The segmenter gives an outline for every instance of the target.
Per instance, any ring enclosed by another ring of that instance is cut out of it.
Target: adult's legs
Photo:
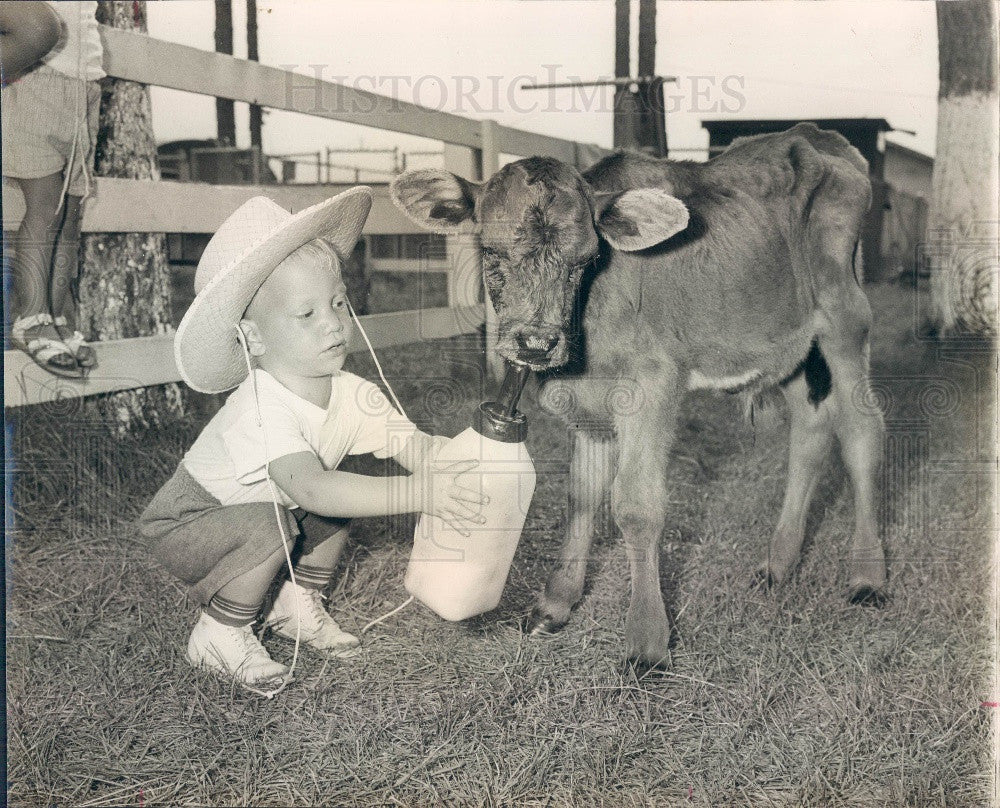
[[[59,217],[60,223],[55,245],[52,267],[51,301],[53,316],[64,321],[56,322],[64,341],[75,355],[78,364],[83,368],[92,368],[96,363],[96,356],[93,348],[85,342],[77,327],[79,297],[77,285],[79,273],[79,248],[81,232],[82,198],[77,195],[66,195],[63,212]]]
[[[12,324],[15,320],[41,315],[53,315],[52,303],[53,283],[53,252],[60,225],[59,199],[62,189],[62,172],[57,172],[40,178],[17,180],[25,199],[25,214],[16,235],[10,319]],[[40,323],[24,331],[25,342],[38,338],[60,340],[60,334],[52,323]],[[77,368],[76,359],[67,349],[45,359],[45,363],[57,370],[72,372]]]
[[[42,313],[52,313],[50,306],[50,292],[53,250],[59,226],[59,216],[57,210],[63,182],[62,172],[57,172],[41,178],[15,180],[22,190],[25,200],[25,214],[16,235],[15,246],[12,310],[13,317],[24,317]],[[46,335],[55,337],[54,328]]]
[[[77,303],[75,285],[79,269],[79,251],[81,231],[81,196],[67,195],[64,202],[64,211],[60,212],[52,264],[51,289],[50,297],[53,316],[65,316],[71,329],[75,329],[77,321]]]

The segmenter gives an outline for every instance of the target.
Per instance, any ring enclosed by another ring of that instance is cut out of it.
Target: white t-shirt
[[[204,488],[224,505],[273,500],[265,473],[265,465],[280,457],[301,452],[311,452],[318,457],[325,470],[335,469],[346,455],[373,453],[382,459],[397,454],[418,428],[393,408],[377,386],[354,374],[343,371],[333,377],[330,404],[323,409],[293,393],[263,369],[255,370],[262,425],[258,425],[253,388],[249,376],[229,397],[224,405],[206,426],[182,460],[186,469]],[[275,484],[280,503],[291,509],[298,506]]]
[[[47,66],[65,75],[90,81],[102,78],[106,75],[103,66],[103,51],[96,19],[97,0],[63,0],[49,3],[60,19],[62,30],[59,42],[42,60]]]

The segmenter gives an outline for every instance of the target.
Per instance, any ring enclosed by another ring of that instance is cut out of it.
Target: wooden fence
[[[155,39],[141,34],[102,27],[105,71],[113,77],[443,141],[445,168],[472,180],[488,177],[498,169],[501,155],[549,155],[583,168],[608,152],[599,147],[507,127],[490,120],[476,120],[225,55]],[[265,193],[292,212],[328,198],[332,191],[321,186],[216,186],[208,184],[97,178],[95,195],[86,205],[82,225],[84,233],[125,232],[211,233],[243,200]],[[35,365],[20,351],[4,352],[5,407],[17,406],[180,381],[172,350],[173,333],[95,343],[99,366],[85,381],[57,378]],[[448,307],[363,316],[362,322],[376,348],[473,332],[486,322],[488,335],[493,329],[493,313],[482,302],[478,243],[473,236],[448,237]],[[385,188],[378,188],[364,234],[406,234],[423,232],[394,208]],[[23,214],[23,202],[14,186],[4,183],[3,225],[5,233],[16,229]],[[365,347],[356,339],[352,351]]]

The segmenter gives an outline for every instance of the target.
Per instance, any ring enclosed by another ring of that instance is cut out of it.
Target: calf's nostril
[[[554,336],[529,334],[525,334],[521,333],[516,336],[516,342],[519,350],[539,354],[548,354],[555,348],[558,342],[558,335]]]

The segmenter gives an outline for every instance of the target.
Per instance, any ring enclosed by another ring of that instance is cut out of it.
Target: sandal
[[[75,356],[66,344],[60,340],[42,335],[28,337],[27,330],[53,325],[53,317],[47,313],[40,313],[35,315],[15,319],[11,328],[11,343],[27,354],[36,364],[55,375],[70,378],[79,378],[83,375]]]
[[[80,331],[75,330],[70,337],[63,337],[62,341],[74,356],[80,368],[88,371],[97,365],[96,354],[93,348],[88,344]],[[66,316],[55,317],[53,321],[61,337],[63,333],[62,329],[68,326]]]

